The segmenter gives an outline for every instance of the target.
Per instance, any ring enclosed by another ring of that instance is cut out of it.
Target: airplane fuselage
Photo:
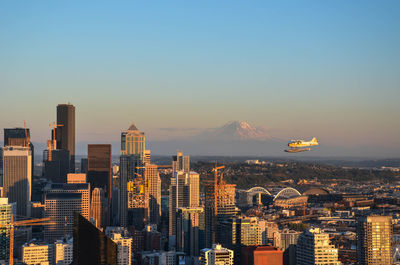
[[[316,138],[314,138],[310,141],[296,140],[289,141],[288,146],[294,148],[303,147],[314,146],[318,145]]]

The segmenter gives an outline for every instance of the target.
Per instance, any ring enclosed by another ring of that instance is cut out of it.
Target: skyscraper
[[[175,171],[173,178],[171,178],[169,193],[169,236],[176,235],[176,212],[177,208],[182,207],[199,207],[199,174],[195,172],[186,173],[182,171]]]
[[[101,265],[105,264],[110,265],[117,265],[117,244],[114,242],[101,231],[98,229],[86,219],[78,213],[74,213],[73,242],[73,265],[85,265],[89,264],[94,265]]]
[[[32,172],[31,151],[29,147],[9,146],[3,147],[3,193],[4,197],[8,197],[10,203],[17,202],[17,215],[24,216],[30,216],[30,207],[32,184]]]
[[[145,179],[147,183],[147,191],[148,195],[146,196],[149,200],[148,204],[149,208],[149,216],[148,220],[153,224],[158,224],[160,220],[161,214],[161,180],[158,171],[157,165],[146,163],[145,166]]]
[[[90,185],[87,183],[67,184],[63,183],[61,184],[49,184],[44,188],[45,200],[45,217],[49,217],[55,224],[45,226],[44,234],[45,238],[48,242],[52,242],[65,236],[72,234],[73,217],[74,211],[82,215],[89,220],[90,194]]]
[[[125,131],[121,133],[121,155],[137,155],[144,164],[145,150],[145,137],[144,133],[139,131],[133,122],[130,127]]]
[[[143,176],[135,172],[138,165],[139,161],[135,155],[121,155],[120,160],[120,192],[119,219],[120,225],[126,227],[130,223],[140,221],[140,224],[136,224],[136,226],[144,227],[144,220],[147,215],[144,211],[147,211],[145,196],[145,184]],[[137,221],[128,220],[128,210],[134,213],[130,216]]]
[[[183,151],[177,151],[177,155],[176,156],[172,156],[172,172],[178,171],[182,171],[188,173],[190,172],[190,157],[183,154]]]
[[[308,229],[302,233],[299,237],[297,242],[296,257],[296,265],[308,265],[312,264],[327,265],[339,265],[342,263],[338,259],[338,249],[336,249],[334,245],[330,244],[329,234],[322,232],[318,227],[313,229]]]
[[[105,210],[106,212],[105,197],[104,192],[102,188],[94,188],[92,191],[91,201],[90,208],[90,217],[94,219],[96,223],[96,227],[100,229],[101,228],[105,225]]]
[[[33,173],[34,163],[34,147],[32,143],[29,139],[30,139],[30,129],[28,128],[4,128],[4,146],[14,146],[29,147],[31,151],[32,155],[32,171]],[[0,168],[2,168],[1,165]]]
[[[233,258],[234,260],[234,253],[231,249],[224,248],[219,244],[213,244],[212,248],[206,248],[201,250],[201,265],[233,265],[234,263]]]
[[[358,264],[363,265],[388,264],[388,265],[393,264],[391,244],[393,232],[392,223],[392,218],[389,216],[369,216],[365,217],[359,217],[357,224],[357,256]]]
[[[103,189],[107,198],[111,201],[112,191],[112,153],[110,144],[88,144],[88,181],[91,185],[92,188],[98,187]]]
[[[200,254],[200,249],[204,248],[204,234],[205,230],[204,217],[204,211],[202,207],[184,207],[182,208],[177,208],[177,216],[176,220],[177,230],[176,240],[177,242],[177,251],[183,251],[187,256],[198,257]]]
[[[218,230],[219,224],[228,219],[236,215],[235,196],[235,189],[236,185],[232,184],[228,184],[223,180],[222,176],[218,176],[216,170],[215,172],[214,178],[208,181],[205,185],[205,213],[206,235],[206,245],[207,247],[218,242]]]
[[[69,158],[71,159],[70,168],[71,172],[75,172],[75,107],[71,104],[59,104],[57,107],[57,125],[59,125],[56,130],[57,149],[61,149],[68,150],[71,157]]]

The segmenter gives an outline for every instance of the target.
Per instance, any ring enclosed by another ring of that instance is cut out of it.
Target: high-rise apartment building
[[[160,222],[161,212],[161,180],[158,171],[157,165],[145,163],[145,180],[148,184],[144,187],[147,188],[147,194],[149,210],[149,215],[148,219],[150,223],[154,224],[158,224]]]
[[[32,186],[32,155],[29,147],[11,146],[7,146],[3,148],[3,196],[8,198],[10,203],[17,202],[17,208],[16,213],[20,216],[30,216],[30,206]]]
[[[45,238],[48,242],[53,242],[68,235],[72,235],[73,217],[74,212],[81,214],[88,220],[90,216],[90,185],[86,183],[70,184],[62,183],[64,184],[49,184],[44,188],[45,202],[45,217],[49,217],[55,224],[45,226],[44,234]]]
[[[200,254],[200,249],[204,248],[204,235],[205,231],[204,216],[204,209],[201,207],[184,207],[182,208],[177,208],[177,215],[176,220],[177,230],[176,237],[177,247],[177,251],[183,251],[187,256],[198,257]]]
[[[106,216],[106,212],[107,208],[105,202],[105,196],[104,192],[102,188],[94,188],[92,191],[91,201],[90,208],[90,218],[94,220],[96,224],[96,227],[100,229],[101,228],[105,226],[106,222],[105,218]]]
[[[187,173],[182,171],[175,171],[174,175],[171,179],[170,187],[169,192],[169,236],[176,235],[176,214],[177,208],[182,207],[199,207],[199,174],[195,172],[191,172]]]
[[[70,171],[75,173],[75,107],[71,104],[59,104],[57,107],[57,123],[58,127],[56,129],[56,133],[57,149],[61,149],[68,150],[70,155]]]
[[[231,218],[236,215],[237,212],[235,204],[235,189],[236,185],[232,184],[228,184],[223,180],[222,176],[218,176],[216,171],[214,178],[208,181],[205,185],[205,214],[206,236],[206,246],[208,247],[218,242],[218,228],[220,223]]]
[[[242,248],[241,253],[241,264],[246,265],[283,265],[283,255],[282,251],[278,248],[271,246],[247,246]]]
[[[206,248],[201,250],[201,260],[200,264],[203,265],[233,265],[234,263],[234,251],[231,250],[223,247],[219,244],[213,244],[212,248]]]
[[[9,256],[10,237],[11,223],[11,214],[15,215],[16,207],[16,203],[8,203],[8,198],[0,198],[0,226],[1,224],[0,231],[0,260],[8,260]]]
[[[183,154],[183,151],[178,151],[176,156],[172,156],[172,172],[178,171],[182,171],[188,173],[190,172],[190,157]]]
[[[139,131],[133,122],[130,127],[125,131],[121,133],[121,155],[136,155],[139,157],[143,164],[144,164],[145,152],[145,137],[144,133]]]
[[[296,255],[296,265],[308,265],[312,264],[325,265],[339,265],[342,263],[338,259],[338,249],[336,249],[334,245],[330,244],[329,234],[323,232],[318,228],[314,228],[312,229],[308,229],[301,234],[300,235],[297,242]]]
[[[110,144],[88,144],[88,181],[92,188],[102,188],[104,191],[107,198],[111,200],[112,180],[112,152]]]
[[[73,261],[73,239],[72,237],[65,240],[59,240],[55,242],[55,265],[70,265]]]
[[[113,265],[117,265],[117,245],[114,241],[107,237],[105,233],[98,229],[84,217],[78,213],[74,213],[73,244],[73,264],[76,265],[101,264]]]
[[[357,224],[357,256],[358,264],[363,265],[393,264],[392,251],[391,245],[393,233],[392,222],[392,218],[389,216],[367,216],[365,217],[359,217]]]

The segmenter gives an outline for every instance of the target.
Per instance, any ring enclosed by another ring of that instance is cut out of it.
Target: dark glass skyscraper
[[[90,264],[95,265],[117,265],[117,245],[101,231],[79,214],[75,212],[74,216],[73,245],[73,265],[86,265]]]
[[[71,172],[75,172],[75,107],[71,104],[59,104],[57,107],[57,123],[59,126],[56,130],[57,149],[61,149],[68,150],[70,154],[71,158],[71,162],[70,167]]]

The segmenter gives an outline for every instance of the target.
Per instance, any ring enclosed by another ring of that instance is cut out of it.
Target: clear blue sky
[[[77,120],[78,140],[99,139],[118,140],[120,130],[126,128],[132,120],[157,140],[157,128],[171,127],[182,128],[202,128],[219,126],[230,120],[244,120],[256,125],[266,125],[274,133],[288,138],[318,136],[327,144],[336,145],[350,144],[400,148],[400,1],[347,1],[75,1],[10,1],[0,1],[0,127],[21,126],[26,119],[31,128],[34,140],[43,141],[49,137],[48,123],[55,120],[55,108],[58,103],[72,102],[77,108]],[[89,136],[92,131],[98,132],[95,136]]]

